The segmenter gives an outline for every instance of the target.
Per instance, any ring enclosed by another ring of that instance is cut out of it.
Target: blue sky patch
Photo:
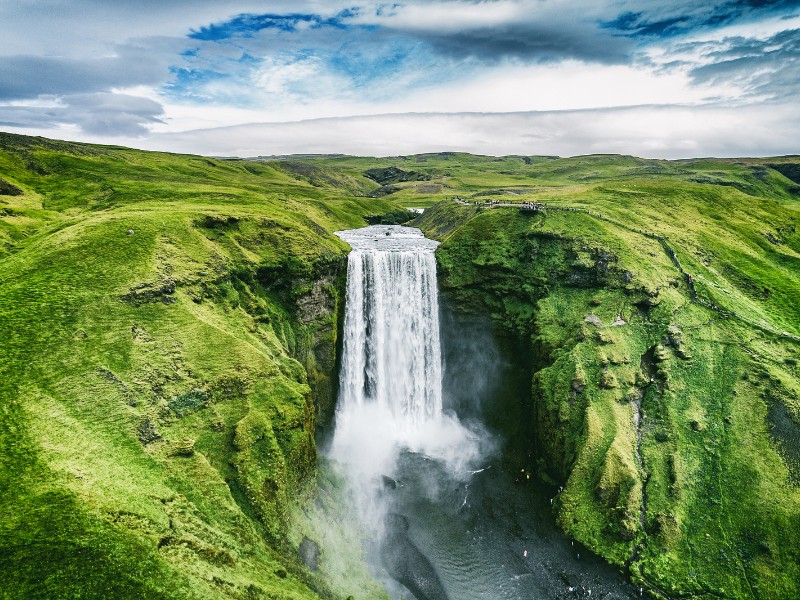
[[[625,35],[638,38],[653,37],[670,37],[686,33],[692,29],[691,19],[686,16],[677,16],[654,21],[648,21],[642,12],[624,12],[614,20],[602,23],[600,27],[621,32]]]
[[[602,29],[617,31],[621,35],[633,38],[668,38],[686,34],[703,29],[710,29],[734,22],[745,22],[757,20],[765,16],[792,8],[800,10],[800,0],[731,0],[716,5],[710,4],[702,10],[690,15],[678,14],[657,19],[652,19],[642,11],[627,11],[620,14],[614,19],[598,23]]]
[[[447,79],[447,75],[430,69],[433,49],[413,36],[384,30],[375,24],[352,24],[347,22],[360,14],[357,8],[342,10],[330,18],[316,14],[242,14],[225,22],[210,24],[192,32],[188,37],[199,44],[180,53],[186,64],[172,69],[173,79],[162,89],[165,95],[194,100],[213,101],[217,98],[229,101],[228,94],[215,85],[213,95],[204,89],[208,84],[224,80],[241,95],[239,104],[257,103],[262,100],[252,83],[253,77],[269,76],[269,69],[286,69],[302,63],[318,65],[322,72],[346,81],[351,91],[355,89],[381,97],[397,93],[390,81],[400,76],[423,85],[427,82]],[[310,94],[314,86],[289,86],[286,91],[300,95]]]
[[[270,29],[285,32],[296,32],[302,28],[298,27],[303,24],[312,28],[333,27],[346,30],[349,26],[345,21],[357,14],[352,10],[345,10],[332,17],[325,18],[316,14],[289,14],[285,15],[273,14],[256,15],[252,14],[242,14],[226,22],[204,26],[197,30],[193,30],[189,38],[207,41],[217,41],[226,40],[238,37],[250,37],[255,33],[263,30]]]

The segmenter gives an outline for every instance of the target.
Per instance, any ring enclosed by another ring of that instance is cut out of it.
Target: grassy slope
[[[646,161],[624,157],[599,156],[543,161],[504,160],[509,182],[499,185],[495,175],[459,178],[463,186],[450,192],[465,197],[501,187],[507,190],[528,178],[523,198],[546,202],[550,208],[542,215],[524,215],[513,209],[479,209],[444,202],[420,220],[424,230],[445,240],[438,253],[443,285],[464,305],[490,312],[501,323],[530,339],[541,474],[565,485],[555,505],[560,524],[571,535],[615,563],[630,566],[633,578],[668,596],[794,598],[800,595],[800,453],[800,389],[797,366],[800,326],[800,218],[796,184],[757,161]],[[697,300],[679,267],[694,278]]]
[[[19,196],[0,196],[0,469],[0,597],[42,597],[309,598],[331,594],[322,579],[302,567],[288,533],[292,500],[308,496],[315,468],[314,411],[311,392],[330,403],[337,310],[346,247],[329,231],[364,225],[362,216],[387,208],[382,201],[337,197],[336,189],[321,190],[273,166],[64,143],[0,134],[0,175],[25,192]]]

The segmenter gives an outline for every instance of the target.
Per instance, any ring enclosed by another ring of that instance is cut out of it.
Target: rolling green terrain
[[[387,203],[322,192],[274,166],[81,145],[4,135],[0,136],[0,176],[24,193],[0,196],[0,329],[3,339],[0,349],[0,597],[41,597],[310,598],[331,594],[326,583],[303,566],[296,551],[303,534],[290,527],[292,504],[313,497],[316,463],[315,420],[331,418],[337,326],[347,249],[330,231],[365,224],[362,216],[387,207]]]
[[[0,134],[0,596],[11,598],[253,598],[382,597],[355,552],[323,554],[331,532],[316,526],[315,514],[341,510],[337,476],[317,466],[315,433],[329,425],[335,400],[337,352],[347,247],[331,232],[403,216],[402,207],[431,207],[415,224],[443,243],[437,252],[441,287],[459,310],[486,313],[525,346],[533,405],[523,438],[510,446],[508,464],[524,460],[558,490],[554,511],[561,529],[613,563],[629,568],[632,579],[662,597],[797,598],[800,591],[800,158],[658,161],[619,156],[493,158],[451,153],[388,158],[325,157],[281,160],[231,160],[153,153]],[[305,535],[324,547],[319,570],[310,572],[297,552]],[[544,202],[541,212],[475,205],[491,200]]]

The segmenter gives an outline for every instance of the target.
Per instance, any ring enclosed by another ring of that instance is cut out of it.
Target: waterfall
[[[328,454],[345,473],[361,524],[379,537],[390,517],[392,497],[386,486],[399,485],[401,457],[416,456],[456,477],[468,472],[479,453],[476,437],[462,425],[454,414],[442,411],[442,371],[435,252],[438,242],[425,238],[418,229],[398,226],[369,226],[361,229],[337,232],[338,236],[350,244],[339,397],[336,410],[335,431]]]
[[[347,290],[338,416],[370,403],[387,410],[397,426],[407,431],[417,429],[425,423],[440,418],[442,407],[442,373],[435,257],[434,251],[438,243],[424,237],[418,229],[395,226],[373,226],[361,229],[338,232],[338,236],[349,243],[352,249],[348,257]]]
[[[392,599],[442,600],[468,598],[515,600],[566,596],[580,580],[598,586],[598,575],[574,557],[574,549],[531,511],[531,498],[539,498],[545,507],[548,499],[530,487],[512,484],[512,475],[499,467],[499,443],[475,417],[461,422],[456,411],[468,404],[479,407],[488,386],[480,384],[486,374],[514,374],[493,351],[490,333],[481,329],[453,329],[460,339],[444,337],[445,343],[459,344],[451,368],[460,365],[445,378],[445,386],[460,386],[458,395],[446,388],[446,410],[442,410],[443,378],[435,256],[437,242],[426,239],[418,229],[393,226],[373,226],[336,233],[351,246],[348,263],[339,395],[333,439],[325,450],[331,469],[317,507],[324,511],[334,497],[343,499],[332,511],[325,539],[334,539],[343,530],[349,543],[326,551],[329,569],[350,573],[343,565],[358,544],[371,572]],[[354,583],[345,575],[343,594],[350,594]],[[571,580],[558,578],[564,568]],[[463,383],[453,377],[468,372]]]
[[[419,229],[396,226],[373,226],[336,233],[350,244],[339,395],[334,435],[328,453],[346,479],[356,518],[365,533],[365,557],[380,564],[378,574],[392,598],[404,598],[408,589],[420,600],[447,600],[448,596],[432,563],[416,545],[410,534],[411,521],[399,511],[403,501],[415,498],[447,503],[452,489],[458,489],[459,511],[467,505],[460,487],[476,473],[475,462],[483,457],[478,431],[466,428],[452,411],[442,411],[442,361],[435,256],[436,242],[425,238]]]

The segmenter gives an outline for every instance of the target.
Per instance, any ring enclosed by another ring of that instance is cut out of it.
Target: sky
[[[562,155],[621,153],[647,157],[758,156],[800,153],[800,0],[673,0],[423,0],[393,1],[240,0],[0,0],[0,130],[56,138],[219,156],[255,156],[306,153],[339,153],[380,156],[443,151],[465,151],[484,154]]]

